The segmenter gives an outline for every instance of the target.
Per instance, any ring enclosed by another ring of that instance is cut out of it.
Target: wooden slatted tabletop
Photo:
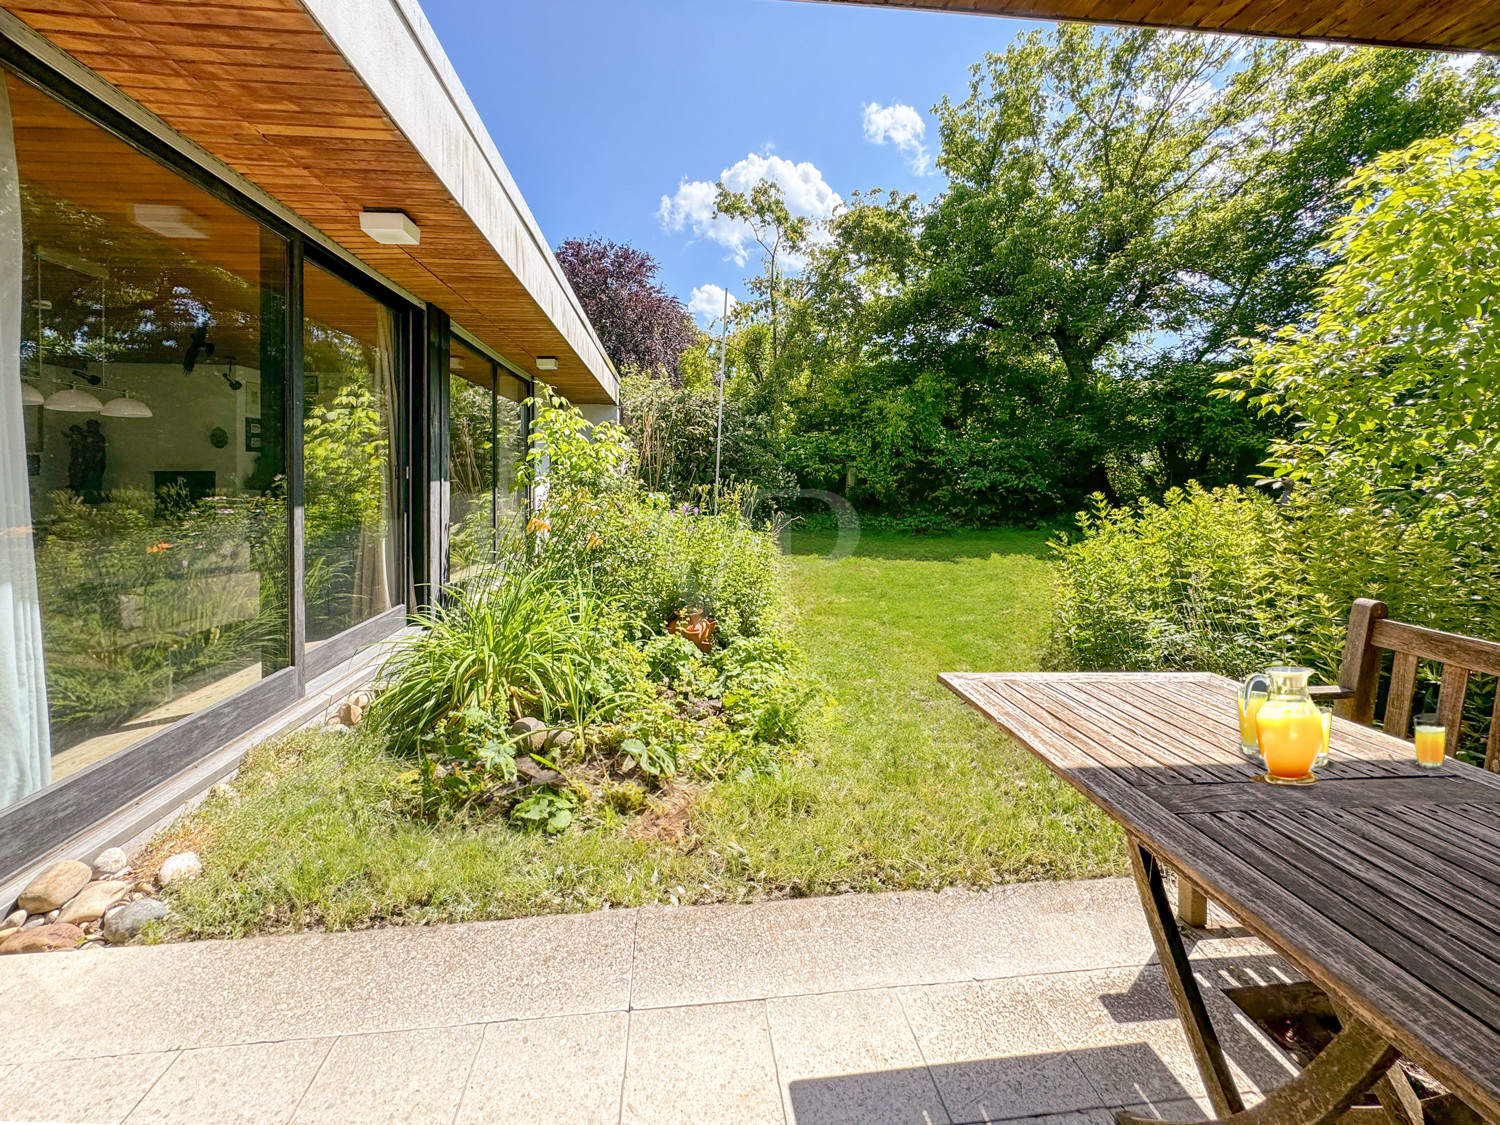
[[[940,679],[1123,825],[1133,842],[1191,879],[1344,1006],[1445,1083],[1482,1115],[1500,1122],[1500,777],[1451,760],[1435,771],[1417,768],[1410,744],[1335,718],[1330,760],[1314,787],[1278,787],[1256,780],[1262,771],[1240,756],[1235,683],[1209,674],[1085,673],[949,673]]]

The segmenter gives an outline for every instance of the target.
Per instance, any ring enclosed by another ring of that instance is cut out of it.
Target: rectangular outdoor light
[[[538,370],[547,371],[552,371],[558,369],[558,359],[554,356],[538,356],[536,359],[536,366]]]
[[[417,245],[420,241],[420,227],[401,210],[364,210],[360,216],[361,229],[379,243],[397,245]]]

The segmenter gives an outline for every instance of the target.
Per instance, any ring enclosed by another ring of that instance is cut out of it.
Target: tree
[[[809,218],[790,214],[780,184],[762,178],[746,193],[729,191],[722,181],[718,183],[714,214],[745,222],[762,250],[763,274],[748,281],[751,290],[759,295],[759,300],[752,303],[750,313],[765,311],[770,328],[770,361],[773,366],[780,355],[780,320],[778,303],[788,257],[799,255],[805,248],[812,232]]]
[[[1252,350],[1250,366],[1238,376],[1253,386],[1252,401],[1264,410],[1292,415],[1299,422],[1295,440],[1277,443],[1272,462],[1292,479],[1314,480],[1353,474],[1377,491],[1449,513],[1480,512],[1491,533],[1500,509],[1500,243],[1500,123],[1489,119],[1447,138],[1422,141],[1379,158],[1353,179],[1354,208],[1334,229],[1323,249],[1337,260],[1322,281],[1316,306],[1303,322],[1286,328]]]
[[[661,267],[650,254],[631,246],[593,237],[565,241],[557,248],[556,257],[613,362],[620,368],[635,370],[655,378],[664,377],[679,382],[678,363],[683,352],[695,342],[697,331],[686,309],[655,280]]]
[[[947,189],[929,203],[895,193],[855,196],[811,250],[780,361],[794,390],[783,433],[790,457],[808,482],[863,481],[867,498],[889,505],[938,505],[981,519],[1076,504],[1092,490],[1127,496],[1122,481],[1153,495],[1193,478],[1210,484],[1246,480],[1288,422],[1212,395],[1217,375],[1242,363],[1244,338],[1305,315],[1329,256],[1320,243],[1346,202],[1342,183],[1381,152],[1458,127],[1496,102],[1495,65],[1484,61],[1464,71],[1431,54],[1368,50],[1314,51],[1290,45],[1151,32],[1103,32],[1070,25],[1026,38],[976,67],[967,99],[938,105]]]

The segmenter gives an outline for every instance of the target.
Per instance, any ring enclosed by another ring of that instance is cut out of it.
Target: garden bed
[[[582,803],[572,824],[559,834],[524,828],[503,817],[425,820],[408,815],[410,765],[373,730],[307,732],[264,746],[248,758],[232,788],[155,843],[158,855],[191,847],[204,857],[204,877],[170,890],[173,911],[166,933],[177,938],[455,921],[641,905],[720,902],[906,888],[981,887],[1009,881],[1093,876],[1123,871],[1123,848],[1110,826],[1063,785],[980,722],[936,683],[936,672],[957,668],[1033,667],[1048,621],[1048,574],[1042,533],[986,532],[931,539],[894,535],[866,536],[855,556],[832,563],[821,557],[834,538],[793,534],[783,579],[792,620],[788,638],[806,654],[801,678],[820,693],[804,714],[805,734],[778,754],[775,768],[711,779],[687,771],[645,794],[639,808],[608,800],[602,775],[582,779],[598,796]]]

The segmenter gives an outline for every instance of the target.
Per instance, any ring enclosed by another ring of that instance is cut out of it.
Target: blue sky
[[[728,169],[748,180],[764,171],[785,178],[789,195],[812,213],[857,189],[881,187],[932,194],[942,178],[915,170],[936,145],[936,124],[927,111],[945,94],[964,96],[969,65],[1039,23],[978,17],[772,0],[510,0],[423,0],[424,9],[549,241],[594,234],[646,248],[663,264],[663,283],[686,303],[695,288],[713,283],[742,293],[741,278],[754,267],[735,264],[735,232],[704,225],[705,188],[678,190],[684,181],[712,184]],[[681,229],[662,229],[662,196],[673,197],[668,218]]]

